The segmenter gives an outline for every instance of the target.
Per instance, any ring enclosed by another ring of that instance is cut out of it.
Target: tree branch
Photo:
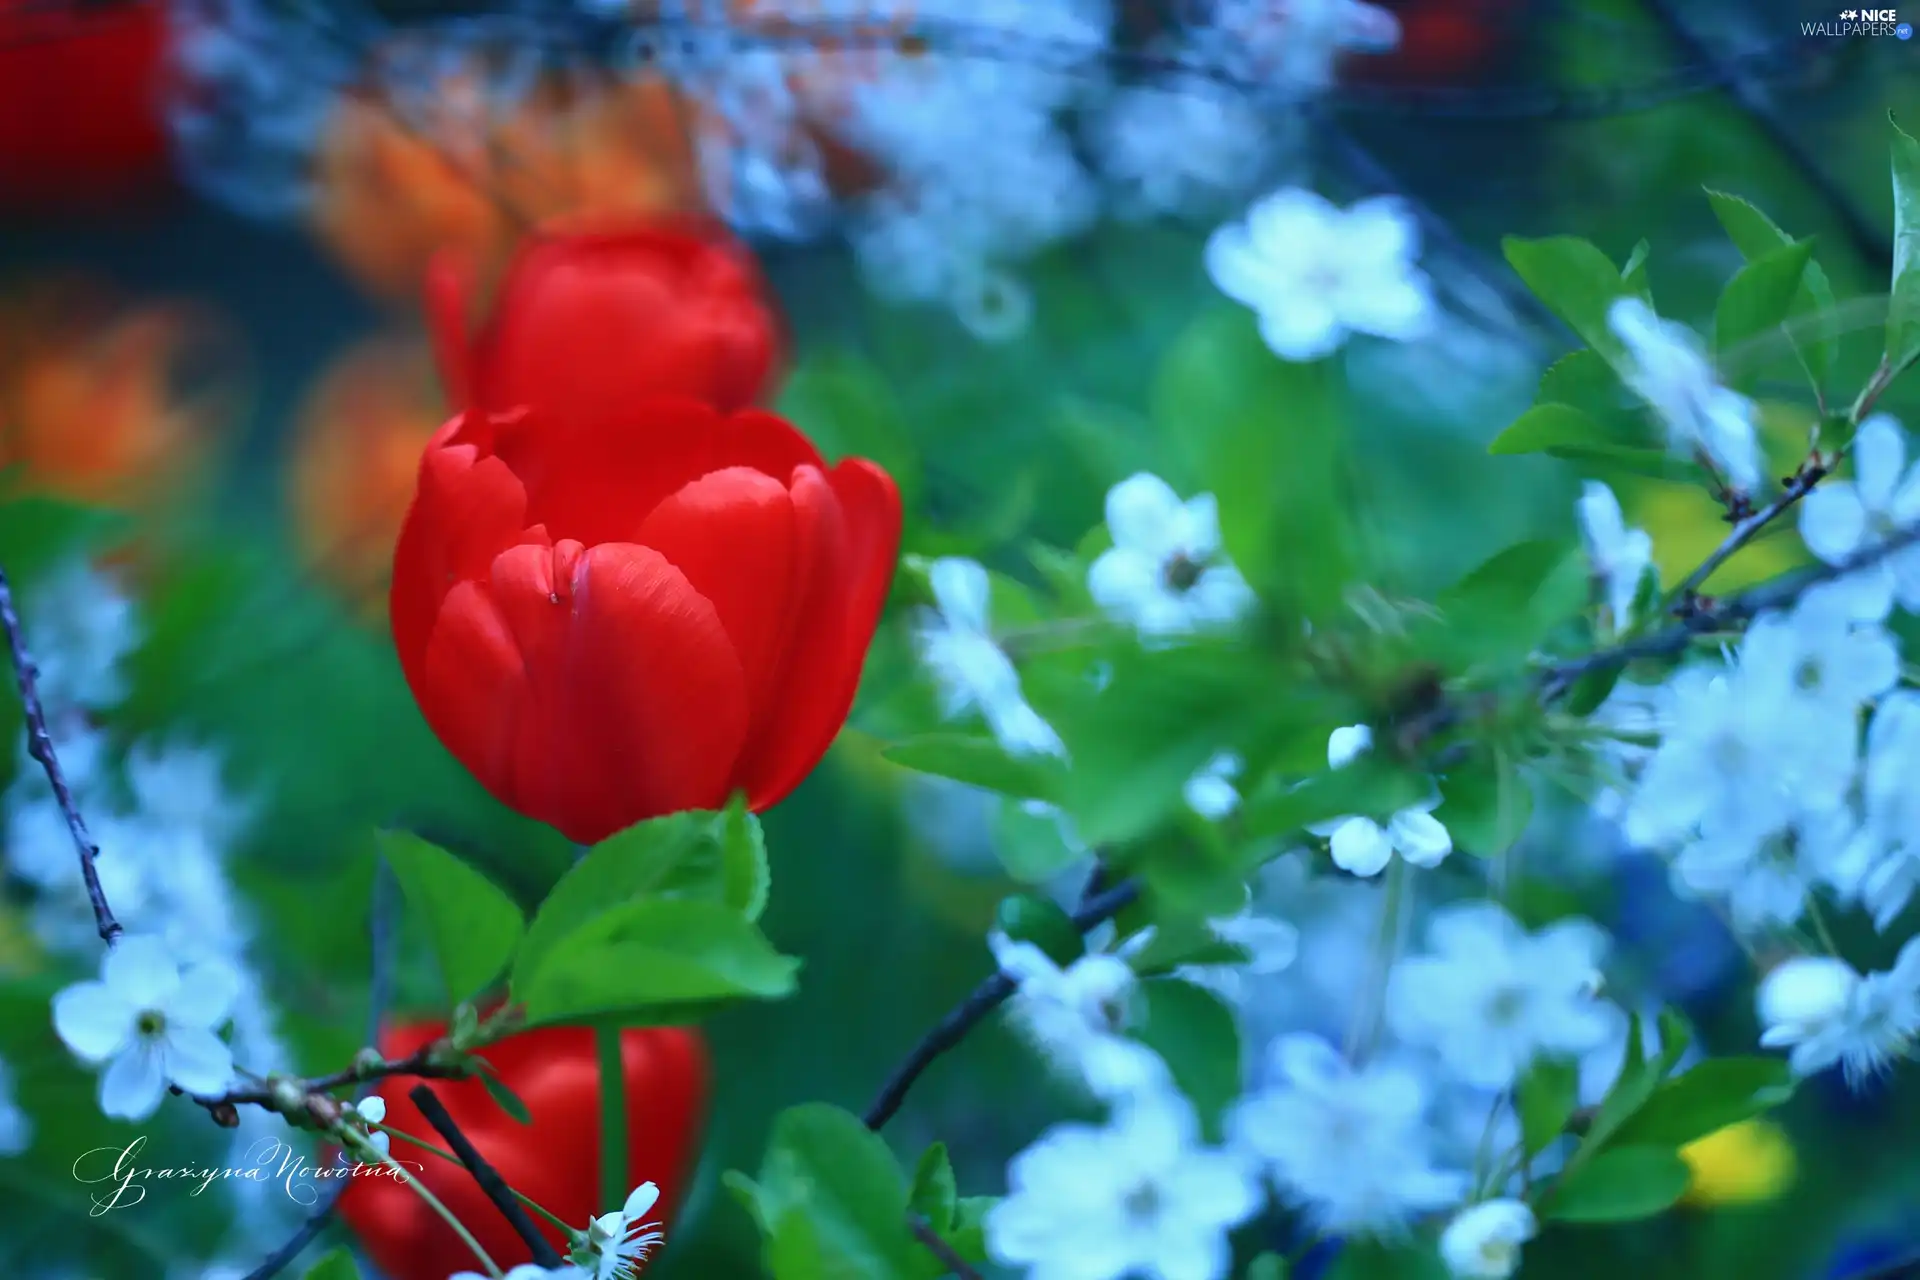
[[[423,1083],[412,1088],[408,1095],[427,1121],[444,1140],[484,1193],[530,1249],[533,1263],[546,1268],[558,1268],[565,1262],[540,1231],[499,1173],[486,1161],[459,1127],[429,1086]]]
[[[995,972],[926,1033],[888,1078],[862,1118],[868,1129],[878,1131],[896,1114],[916,1081],[935,1060],[961,1043],[971,1031],[1013,994],[1017,984],[1004,973]],[[1127,880],[1085,901],[1071,919],[1082,934],[1113,917],[1139,897],[1138,881]]]
[[[1698,590],[1724,563],[1781,515],[1807,495],[1829,474],[1830,467],[1815,457],[1809,459],[1794,476],[1788,480],[1781,495],[1767,506],[1738,522],[1721,543],[1676,589],[1676,595],[1683,605],[1697,595]]]
[[[124,933],[106,898],[95,866],[99,851],[76,804],[52,742],[37,685],[39,672],[27,647],[9,583],[4,572],[0,570],[0,628],[4,628],[24,713],[30,757],[41,765],[72,837],[100,938],[111,948]]]

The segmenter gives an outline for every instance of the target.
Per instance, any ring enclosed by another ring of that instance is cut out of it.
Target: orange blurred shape
[[[427,344],[416,337],[380,336],[363,342],[336,360],[309,392],[297,423],[289,481],[296,536],[305,559],[369,618],[381,618],[395,542],[414,491],[418,467],[426,443],[448,414]]]
[[[0,466],[16,469],[25,490],[121,509],[144,507],[175,493],[205,460],[220,428],[234,417],[236,385],[227,332],[199,310],[175,304],[119,306],[89,288],[68,286],[43,289],[9,307],[0,322]]]
[[[439,249],[459,249],[491,274],[521,234],[558,216],[583,213],[650,214],[696,212],[702,208],[689,131],[691,112],[670,84],[651,76],[630,80],[550,76],[509,107],[492,103],[477,69],[449,75],[435,87],[430,113],[413,112],[387,94],[367,88],[341,97],[325,134],[318,162],[319,194],[313,216],[317,232],[347,272],[377,296],[406,301],[417,299],[427,264]]]

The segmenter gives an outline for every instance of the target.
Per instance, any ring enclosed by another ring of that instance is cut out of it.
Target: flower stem
[[[601,1213],[616,1212],[624,1202],[628,1191],[627,1117],[621,1031],[616,1027],[596,1027],[594,1031],[600,1079],[600,1185]]]
[[[388,1155],[382,1154],[379,1162],[392,1171],[417,1193],[434,1213],[447,1223],[466,1247],[473,1253],[493,1280],[503,1280],[503,1273],[497,1264],[455,1215],[421,1182]]]

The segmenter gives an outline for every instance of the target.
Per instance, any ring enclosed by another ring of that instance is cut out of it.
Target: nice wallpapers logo
[[[1891,36],[1903,41],[1911,39],[1913,32],[1912,25],[1899,19],[1897,9],[1847,9],[1839,12],[1837,22],[1806,22],[1801,24],[1803,35],[1832,37],[1849,36]]]

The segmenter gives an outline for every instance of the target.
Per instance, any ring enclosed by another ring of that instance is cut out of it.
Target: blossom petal
[[[1906,453],[1904,437],[1897,423],[1889,414],[1874,414],[1858,428],[1851,447],[1854,463],[1855,484],[1860,498],[1868,511],[1886,511],[1891,508],[1896,491],[1901,485],[1905,469]]]
[[[1803,540],[1815,556],[1830,564],[1840,562],[1860,547],[1867,531],[1868,513],[1858,490],[1853,485],[1837,484],[1813,490],[1802,500],[1799,525]]]
[[[102,962],[101,980],[120,998],[137,1010],[164,1009],[179,987],[180,971],[172,951],[163,939],[151,936],[123,937]]]
[[[1350,817],[1333,832],[1330,844],[1332,859],[1336,865],[1354,875],[1365,877],[1377,875],[1388,865],[1393,853],[1393,846],[1386,832],[1373,820],[1362,817]]]
[[[1184,549],[1182,536],[1186,522],[1186,508],[1171,486],[1157,476],[1142,472],[1129,477],[1110,488],[1105,504],[1106,521],[1115,547],[1137,552],[1156,563]]]
[[[990,578],[986,568],[976,561],[960,557],[941,557],[929,567],[929,583],[940,613],[947,622],[954,626],[982,632],[988,629],[990,594]]]
[[[91,1063],[103,1062],[123,1050],[132,1039],[137,1009],[102,982],[84,982],[64,989],[55,995],[52,1002],[53,1023],[60,1038],[76,1055]]]
[[[1405,859],[1416,866],[1429,867],[1436,865],[1452,851],[1451,835],[1439,820],[1415,807],[1396,813],[1389,823],[1388,838]]]
[[[170,1026],[213,1028],[226,1021],[235,1006],[241,987],[240,975],[231,965],[219,960],[207,960],[186,970],[176,991],[162,1008]]]
[[[138,1121],[151,1116],[158,1108],[166,1093],[167,1082],[160,1055],[146,1044],[137,1044],[115,1057],[102,1074],[99,1087],[99,1104],[103,1113],[110,1118]]]
[[[201,1096],[216,1095],[228,1087],[233,1077],[233,1057],[230,1048],[210,1030],[192,1027],[168,1027],[163,1069],[173,1082],[188,1093]]]

